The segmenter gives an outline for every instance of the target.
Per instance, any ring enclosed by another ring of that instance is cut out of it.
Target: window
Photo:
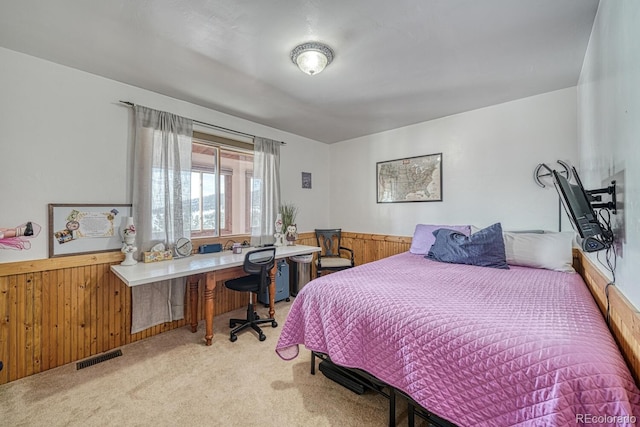
[[[225,236],[251,233],[251,205],[253,174],[253,152],[248,149],[249,144],[235,146],[227,145],[223,142],[231,142],[235,145],[244,144],[211,135],[195,132],[192,144],[191,227],[191,237],[208,237]]]

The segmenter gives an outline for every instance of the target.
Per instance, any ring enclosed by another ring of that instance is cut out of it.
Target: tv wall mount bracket
[[[602,208],[610,210],[612,214],[617,214],[616,180],[612,180],[610,185],[606,187],[598,189],[590,190],[586,190],[587,195],[589,196],[592,207],[595,208],[602,209]],[[602,194],[608,194],[611,196],[611,200],[607,202],[602,202]]]

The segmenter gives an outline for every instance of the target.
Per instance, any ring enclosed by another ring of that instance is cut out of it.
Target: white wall
[[[616,237],[620,246],[616,274],[616,285],[636,307],[640,307],[640,196],[640,28],[640,3],[636,0],[601,0],[591,35],[578,86],[578,99],[580,168],[579,173],[587,189],[599,188],[608,183],[614,174],[618,179],[623,176],[624,180],[618,182],[622,200],[620,213],[614,216],[616,224]]]
[[[5,49],[0,47],[0,165],[0,227],[13,227],[27,221],[33,221],[43,226],[41,234],[32,241],[32,249],[21,251],[0,249],[0,262],[48,258],[47,204],[52,203],[130,203],[132,132],[131,110],[119,104],[118,100],[126,100],[209,123],[286,142],[281,151],[282,198],[299,204],[298,224],[300,231],[310,231],[319,226],[325,226],[328,216],[329,181],[326,169],[329,159],[329,147],[324,144],[104,78]],[[301,190],[301,171],[313,172],[313,190]]]
[[[126,100],[226,127],[285,141],[281,161],[282,199],[299,205],[298,227],[300,231],[310,231],[318,227],[339,227],[352,231],[411,236],[415,223],[471,223],[482,227],[500,220],[507,229],[543,228],[557,230],[557,196],[553,188],[541,189],[532,181],[533,169],[541,162],[552,164],[559,159],[570,161],[576,160],[576,91],[571,88],[330,145],[324,144],[124,84],[8,50],[0,48],[0,154],[2,161],[0,168],[0,227],[11,227],[29,220],[42,224],[43,230],[28,251],[0,250],[0,262],[47,258],[47,203],[130,203],[130,178],[132,141],[131,110],[119,104],[117,100]],[[376,204],[375,173],[376,162],[438,152],[443,152],[443,202]],[[313,173],[313,186],[311,190],[301,188],[301,171]]]
[[[471,224],[482,227],[501,221],[504,229],[537,229],[558,230],[558,196],[553,186],[543,189],[534,184],[533,169],[540,163],[554,164],[557,160],[572,161],[577,158],[576,127],[576,92],[574,87],[550,93],[519,100],[335,144],[331,148],[331,192],[330,225],[352,231],[411,236],[416,223]],[[443,202],[376,204],[376,162],[443,152]]]

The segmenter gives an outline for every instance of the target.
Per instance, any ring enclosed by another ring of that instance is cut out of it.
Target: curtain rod
[[[192,119],[191,119],[193,123],[213,128],[222,130],[227,132],[244,136],[252,138],[256,138],[256,136],[254,135],[239,131],[204,122]],[[124,101],[120,100],[119,102],[126,105],[133,108],[136,104],[128,101]],[[281,145],[286,145],[286,142],[279,141]]]

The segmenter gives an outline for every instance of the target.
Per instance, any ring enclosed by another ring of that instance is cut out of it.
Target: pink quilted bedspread
[[[337,365],[361,369],[406,393],[431,412],[460,426],[518,426],[635,425],[635,417],[640,416],[640,394],[604,320],[579,274],[518,267],[507,270],[434,262],[408,252],[313,280],[302,289],[293,303],[276,348],[277,353],[285,360],[296,358],[300,343],[311,350],[328,354]]]

